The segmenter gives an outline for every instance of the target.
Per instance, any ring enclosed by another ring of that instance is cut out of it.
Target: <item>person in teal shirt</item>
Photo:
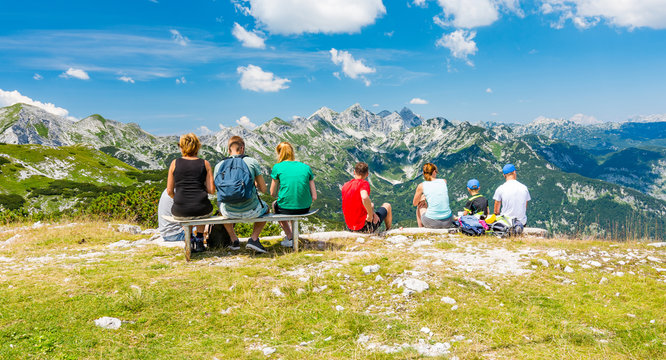
[[[275,214],[286,214],[295,215],[308,213],[312,202],[316,200],[317,196],[314,180],[314,176],[309,166],[301,162],[295,161],[294,152],[293,148],[289,142],[282,142],[276,146],[277,159],[277,163],[273,166],[271,174],[272,180],[270,192],[273,197],[277,195],[277,199],[273,204],[273,210]],[[282,246],[289,247],[293,247],[293,233],[290,224],[286,221],[279,222],[285,233],[285,238],[281,243]]]

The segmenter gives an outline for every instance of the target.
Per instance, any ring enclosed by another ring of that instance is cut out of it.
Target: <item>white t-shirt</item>
[[[494,200],[501,201],[501,214],[511,219],[516,218],[524,225],[527,223],[526,208],[527,202],[532,199],[526,186],[516,180],[508,180],[505,183],[498,187],[493,197]]]
[[[176,235],[183,231],[183,229],[178,223],[170,222],[163,218],[163,216],[172,216],[171,209],[173,205],[174,201],[167,193],[166,188],[162,194],[158,206],[158,230],[161,236],[163,237]]]

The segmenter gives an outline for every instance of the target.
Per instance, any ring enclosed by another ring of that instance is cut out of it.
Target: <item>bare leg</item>
[[[387,215],[385,219],[385,224],[386,230],[390,230],[392,223],[392,208],[390,204],[389,203],[385,203],[381,206],[387,209]]]
[[[423,196],[420,202],[419,202],[417,206],[416,213],[418,227],[424,227],[422,221],[421,216],[426,212],[427,208],[427,203],[424,198]]]
[[[205,225],[197,225],[196,227],[195,225],[196,233],[204,233],[205,231]]]
[[[280,221],[279,223],[281,226],[284,232],[286,237],[289,239],[293,239],[293,233],[290,225],[288,221]]]
[[[254,225],[253,231],[251,237],[251,239],[258,239],[259,237],[259,235],[265,226],[266,224],[266,222],[255,222]]]
[[[423,225],[422,218],[428,209],[426,208],[421,208],[417,211],[419,211],[419,215],[420,227],[426,227]]]
[[[230,240],[233,242],[239,239],[235,232],[233,224],[223,224],[226,230],[230,237]]]

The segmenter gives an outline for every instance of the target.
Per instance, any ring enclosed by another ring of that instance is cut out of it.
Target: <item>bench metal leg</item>
[[[299,221],[297,220],[293,220],[292,223],[293,243],[293,248],[294,252],[298,252],[299,242]]]
[[[185,229],[185,249],[184,247],[185,257],[186,261],[189,262],[191,257],[191,240],[192,226],[188,225],[184,227]]]

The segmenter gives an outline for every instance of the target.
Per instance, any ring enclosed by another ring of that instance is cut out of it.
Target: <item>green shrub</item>
[[[4,194],[0,194],[0,205],[3,209],[12,210],[17,210],[23,207],[25,203],[25,199],[21,196],[16,194],[10,194],[8,195]]]
[[[125,187],[114,185],[104,185],[100,186],[89,183],[81,183],[69,180],[52,180],[47,187],[37,188],[30,188],[31,195],[29,196],[32,197],[43,195],[60,195],[64,197],[68,197],[79,196],[83,198],[89,198],[98,196],[101,193],[116,193],[126,191]]]
[[[157,227],[157,210],[161,191],[152,186],[148,186],[119,193],[104,194],[89,202],[87,206],[83,205],[82,213],[99,217],[105,220],[118,219],[122,219],[153,227]]]

